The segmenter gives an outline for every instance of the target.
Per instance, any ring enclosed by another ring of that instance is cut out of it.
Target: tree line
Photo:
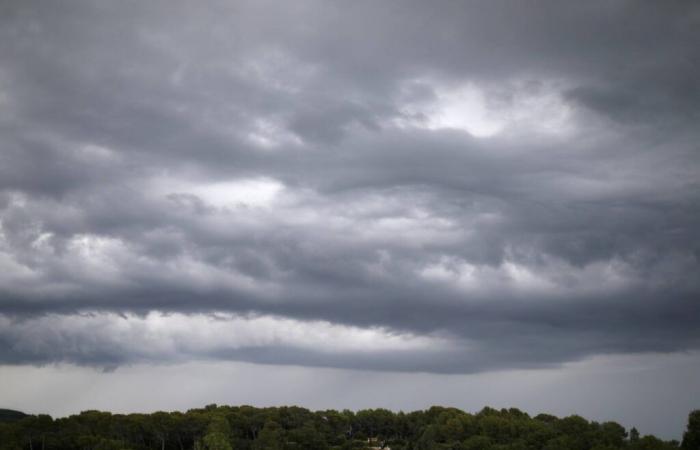
[[[361,450],[371,448],[389,450],[629,450],[700,450],[700,410],[691,412],[682,442],[663,440],[651,435],[643,436],[634,428],[628,431],[618,423],[589,421],[577,415],[560,418],[547,414],[533,416],[514,408],[497,410],[487,407],[474,414],[451,408],[434,406],[426,410],[396,413],[385,409],[311,411],[307,409],[293,406],[262,408],[247,406],[218,406],[214,404],[184,412],[157,412],[150,414],[120,414],[91,410],[67,417],[54,419],[48,415],[28,415],[0,409],[0,450]]]

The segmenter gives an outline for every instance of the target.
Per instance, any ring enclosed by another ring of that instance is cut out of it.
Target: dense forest
[[[55,449],[108,450],[230,450],[288,450],[365,449],[406,450],[607,450],[617,449],[638,450],[663,450],[667,449],[700,450],[700,410],[691,412],[682,442],[664,441],[653,436],[641,436],[635,427],[628,431],[616,422],[591,422],[579,416],[560,418],[544,413],[533,417],[515,408],[497,410],[488,407],[473,415],[454,408],[435,407],[422,411],[395,413],[385,409],[371,409],[355,412],[330,410],[313,412],[299,407],[256,408],[249,406],[225,406],[209,405],[202,409],[193,409],[186,412],[157,412],[150,414],[115,414],[92,410],[64,418],[53,419],[47,415],[28,415],[8,410],[0,410],[0,450],[51,450]]]

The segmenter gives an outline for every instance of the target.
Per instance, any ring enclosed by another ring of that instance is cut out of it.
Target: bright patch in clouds
[[[257,119],[254,124],[252,130],[247,137],[252,143],[262,149],[274,149],[284,145],[289,146],[299,145],[301,142],[299,138],[285,129],[281,126],[273,121],[264,119]]]
[[[284,185],[278,181],[270,178],[250,178],[210,183],[197,183],[171,179],[158,180],[156,190],[162,196],[185,194],[194,195],[208,205],[219,208],[252,207],[264,208],[270,206],[284,189]]]
[[[569,133],[574,129],[570,120],[571,111],[559,94],[563,88],[553,83],[518,83],[510,89],[503,92],[472,83],[452,85],[428,81],[413,81],[404,88],[404,96],[408,99],[402,109],[403,117],[396,122],[399,127],[415,126],[432,130],[462,130],[478,138],[486,138],[506,133],[532,133],[554,135]],[[423,91],[421,95],[416,95],[416,91]]]
[[[0,338],[12,338],[14,349],[28,357],[51,354],[58,344],[61,350],[58,357],[80,362],[89,360],[93,362],[103,359],[113,362],[123,360],[155,360],[172,361],[192,357],[197,359],[248,348],[281,347],[325,353],[349,352],[370,354],[376,352],[399,351],[417,351],[446,346],[446,341],[434,337],[392,332],[382,328],[364,328],[334,324],[323,321],[305,321],[269,316],[245,317],[226,313],[192,314],[151,312],[146,315],[103,313],[89,313],[66,315],[51,314],[18,322],[0,314]]]
[[[506,260],[497,266],[472,264],[459,258],[442,257],[439,261],[425,265],[416,274],[425,280],[449,286],[463,293],[489,295],[497,293],[519,296],[535,294],[540,298],[558,298],[562,295],[570,295],[574,293],[598,294],[603,291],[612,292],[620,291],[642,281],[631,276],[631,269],[627,263],[619,261],[593,263],[581,268],[553,258],[544,258],[541,265],[531,267],[513,260]]]
[[[427,127],[431,129],[462,129],[477,137],[488,137],[496,134],[502,130],[504,123],[488,109],[485,96],[483,92],[471,85],[467,85],[457,88],[440,88],[436,90],[436,101],[428,113]]]

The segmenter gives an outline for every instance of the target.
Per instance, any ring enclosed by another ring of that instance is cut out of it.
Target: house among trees
[[[368,447],[372,450],[391,450],[390,446],[386,446],[386,442],[384,441],[380,441],[378,437],[371,437],[367,439]]]

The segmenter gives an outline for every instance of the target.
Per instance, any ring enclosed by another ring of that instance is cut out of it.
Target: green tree
[[[44,450],[45,448],[47,435],[52,432],[53,420],[50,416],[43,414],[36,416],[26,416],[18,422],[24,431],[25,440],[28,444],[30,450]]]
[[[631,443],[634,443],[640,440],[640,434],[636,427],[632,427],[631,431],[630,429],[629,438]]]
[[[600,426],[595,439],[600,446],[606,446],[615,448],[619,448],[624,445],[624,441],[627,436],[627,433],[624,427],[615,422],[605,422]]]
[[[174,431],[175,423],[173,416],[165,412],[159,411],[150,415],[148,426],[158,442],[161,450],[165,450],[166,444],[170,434]]]
[[[253,448],[256,450],[279,450],[283,448],[282,431],[279,424],[273,421],[268,420],[258,434],[258,438],[254,441]]]
[[[207,429],[207,431],[201,442],[197,447],[202,450],[233,450],[230,441],[230,426],[227,420],[222,416],[216,413],[212,418]]]
[[[489,450],[494,447],[491,439],[485,436],[473,436],[463,441],[463,448],[466,450]]]
[[[689,414],[686,432],[684,433],[681,448],[684,450],[696,450],[700,449],[700,410],[694,410]]]
[[[291,431],[289,434],[290,441],[295,443],[295,448],[306,450],[324,450],[328,447],[322,434],[320,434],[309,422],[300,428]]]

